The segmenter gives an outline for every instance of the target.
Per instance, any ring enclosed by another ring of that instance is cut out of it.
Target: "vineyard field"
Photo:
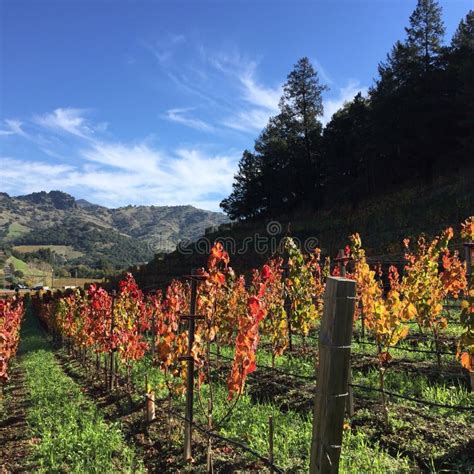
[[[113,1],[0,1],[2,69],[0,85],[0,417],[0,474],[474,474],[474,26],[473,0],[325,1],[290,0],[266,1]]]
[[[6,300],[5,315],[12,309],[18,335],[18,317],[26,306],[27,316],[23,326],[23,348],[18,359],[26,378],[30,406],[25,415],[31,433],[39,442],[26,459],[48,471],[64,464],[66,470],[83,469],[84,463],[115,469],[112,453],[123,443],[123,463],[134,471],[163,472],[206,466],[208,472],[244,471],[307,472],[310,468],[309,454],[317,413],[314,409],[320,371],[321,322],[328,310],[326,288],[328,280],[355,281],[355,313],[349,313],[353,331],[344,425],[340,427],[344,446],[337,461],[342,472],[407,472],[422,470],[468,472],[474,458],[469,434],[473,422],[474,400],[472,389],[473,329],[472,280],[468,280],[466,263],[448,247],[454,230],[447,229],[434,239],[405,240],[405,266],[390,266],[386,275],[378,264],[367,261],[359,234],[354,234],[336,260],[322,259],[318,249],[306,256],[289,237],[286,241],[284,258],[275,256],[254,272],[249,283],[231,269],[229,255],[218,241],[212,248],[206,268],[171,282],[166,290],[141,291],[130,273],[121,281],[116,292],[109,293],[93,283],[86,291],[45,292]],[[474,235],[473,218],[464,221],[461,232],[469,247]],[[77,426],[85,426],[101,446],[99,451],[89,445]],[[58,420],[64,410],[70,410],[71,425],[61,425]],[[66,453],[85,443],[81,456]],[[62,410],[45,396],[51,390]],[[12,403],[7,383],[4,404]],[[103,420],[119,420],[121,429],[115,424]],[[189,427],[193,437],[183,435]]]

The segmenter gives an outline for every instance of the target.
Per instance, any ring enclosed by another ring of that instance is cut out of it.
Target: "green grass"
[[[18,257],[10,256],[6,263],[10,263],[14,266],[15,270],[19,270],[25,273],[29,272],[30,268],[29,270],[28,264],[20,259],[16,258]]]
[[[283,412],[273,403],[256,403],[247,395],[243,395],[236,406],[229,421],[220,429],[220,433],[227,437],[234,438],[244,441],[247,445],[264,455],[268,452],[268,420],[271,415],[274,421],[274,443],[275,463],[289,472],[309,472],[309,451],[311,443],[312,429],[312,415],[289,411]],[[369,443],[364,433],[346,430],[344,434],[343,447],[340,463],[340,472],[347,473],[385,473],[408,472],[410,465],[407,459],[391,456],[376,443]],[[224,386],[217,386],[214,395],[214,419],[220,420],[228,410],[227,391]],[[196,416],[205,422],[197,408]]]
[[[240,440],[264,456],[268,454],[268,418],[273,415],[275,430],[274,441],[275,463],[289,472],[307,472],[309,468],[309,453],[312,429],[312,414],[292,411],[282,411],[278,405],[269,402],[261,403],[255,402],[249,395],[243,395],[234,409],[230,418],[218,431],[224,436]],[[385,473],[408,472],[411,465],[407,459],[391,456],[376,443],[370,442],[365,433],[348,430],[344,433],[344,446],[341,459],[341,473]],[[167,391],[164,385],[165,378],[161,371],[150,364],[150,358],[146,357],[133,365],[132,382],[141,387],[146,373],[149,382],[156,390],[156,397],[166,397]],[[225,415],[229,407],[227,399],[227,390],[224,384],[214,384],[214,401],[213,418],[218,423]],[[195,406],[195,419],[205,425],[206,421],[196,395]],[[184,397],[174,398],[174,407],[184,413]],[[207,390],[205,386],[202,391],[204,398]]]
[[[27,263],[20,259],[11,255],[7,260],[6,264],[12,264],[15,269],[22,272],[26,278],[34,279],[50,277],[50,272],[43,271],[31,266]]]
[[[25,322],[22,332],[21,351],[23,355],[21,361],[26,372],[30,403],[27,412],[27,420],[33,437],[40,439],[33,449],[33,460],[38,467],[38,472],[47,473],[67,472],[72,473],[120,473],[143,472],[142,467],[133,450],[127,446],[118,425],[113,423],[106,423],[94,403],[83,395],[79,386],[63,372],[48,343],[30,315]]]
[[[13,223],[10,223],[6,237],[7,240],[13,240],[18,237],[30,231],[31,230],[27,227],[15,222],[11,222]]]

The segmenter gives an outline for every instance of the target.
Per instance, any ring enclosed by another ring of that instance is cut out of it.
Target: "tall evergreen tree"
[[[407,45],[416,57],[422,59],[423,68],[425,73],[433,66],[442,49],[442,45],[445,29],[442,18],[442,10],[439,4],[436,0],[418,0],[417,6],[410,17],[410,26],[405,29],[407,33]]]
[[[453,36],[451,44],[452,48],[456,50],[464,50],[472,52],[474,49],[474,10],[470,10],[466,16],[466,18],[461,20],[456,31]]]
[[[442,141],[446,135],[443,130],[445,111],[450,105],[446,103],[445,84],[442,78],[443,40],[444,28],[441,16],[441,8],[436,0],[418,0],[417,6],[410,17],[410,26],[406,28],[407,38],[405,42],[397,42],[387,60],[379,66],[380,78],[371,92],[376,140],[377,159],[383,169],[390,170],[391,184],[395,185],[407,179],[421,177],[431,182],[439,153],[448,147],[448,141]]]
[[[347,103],[335,113],[329,123],[325,126],[323,137],[325,169],[327,176],[327,186],[332,202],[350,199],[352,205],[356,207],[361,198],[373,191],[373,180],[374,182],[371,144],[372,144],[369,101],[359,92],[352,101]]]
[[[229,197],[225,199],[221,202],[220,206],[231,219],[236,219],[257,217],[261,211],[259,207],[259,202],[261,202],[261,171],[258,158],[254,154],[247,150],[245,150],[239,163],[237,174],[234,177],[233,189]]]
[[[290,171],[297,191],[297,203],[305,205],[318,204],[320,200],[321,160],[321,141],[322,125],[319,118],[323,115],[322,91],[327,90],[327,86],[320,84],[318,75],[307,57],[303,57],[299,60],[290,73],[284,86],[284,92],[280,104],[281,115],[282,119],[291,124],[290,127],[294,133],[293,142],[295,149]]]
[[[288,76],[279,105],[280,111],[275,117],[271,117],[268,124],[255,142],[254,153],[246,152],[241,160],[231,195],[221,203],[221,207],[233,218],[242,219],[260,216],[279,215],[304,206],[313,206],[320,201],[318,194],[321,178],[321,143],[322,125],[319,119],[323,112],[321,93],[326,88],[319,83],[318,75],[307,58],[301,58]]]
[[[449,123],[449,131],[454,140],[452,152],[454,166],[460,167],[471,161],[474,154],[474,13],[472,9],[461,22],[453,36],[450,50],[448,54],[448,64],[446,81],[449,86],[449,98],[452,112]]]

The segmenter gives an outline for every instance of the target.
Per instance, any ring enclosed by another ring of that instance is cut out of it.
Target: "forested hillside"
[[[435,0],[420,0],[409,19],[405,38],[397,42],[379,67],[377,76],[366,97],[360,93],[342,107],[324,127],[321,121],[323,110],[322,94],[326,87],[308,58],[301,58],[288,76],[280,102],[280,112],[270,120],[255,142],[254,149],[243,152],[230,196],[222,201],[221,208],[236,221],[231,230],[207,235],[208,240],[232,238],[237,250],[244,241],[255,242],[256,236],[267,236],[267,222],[277,221],[281,229],[278,238],[288,234],[302,239],[313,238],[324,254],[334,257],[338,249],[346,245],[348,234],[359,232],[363,235],[369,255],[402,254],[402,238],[424,232],[434,236],[445,226],[457,227],[474,209],[474,175],[472,164],[474,153],[474,10],[467,13],[447,45],[441,9]],[[158,285],[205,264],[205,256],[194,246],[186,252],[174,252],[134,271],[143,285]],[[238,271],[246,271],[258,262],[262,263],[273,251],[257,252],[252,243],[247,251],[233,255],[233,264]]]
[[[46,264],[54,267],[65,275],[78,272],[79,276],[104,275],[118,271],[130,265],[148,261],[157,253],[170,252],[180,240],[193,240],[202,235],[207,227],[211,227],[227,221],[223,214],[197,209],[191,206],[130,206],[114,209],[92,204],[59,191],[33,193],[23,196],[11,197],[5,193],[0,194],[0,245],[7,257],[11,255],[39,269]]]
[[[255,142],[254,149],[244,151],[230,196],[222,201],[221,207],[233,219],[246,220],[292,213],[298,210],[316,210],[333,207],[337,203],[349,203],[355,209],[364,198],[377,196],[405,185],[430,185],[436,177],[456,173],[472,160],[474,153],[474,11],[470,11],[460,23],[454,35],[447,45],[441,9],[436,1],[420,1],[409,20],[405,38],[396,42],[384,61],[380,62],[376,79],[366,97],[360,93],[335,113],[324,129],[321,120],[323,109],[321,94],[326,87],[307,57],[300,59],[288,76],[280,102],[280,112],[270,120]]]

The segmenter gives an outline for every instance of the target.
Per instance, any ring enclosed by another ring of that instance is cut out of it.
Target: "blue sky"
[[[339,0],[151,1],[86,1],[0,0],[1,31],[0,110],[0,190],[14,195],[43,190],[59,189],[90,201],[112,207],[130,204],[150,204],[161,205],[190,204],[217,211],[219,201],[230,192],[234,173],[243,150],[251,146],[270,116],[276,112],[282,86],[295,61],[307,55],[330,90],[324,94],[325,121],[347,100],[351,99],[359,90],[366,92],[376,76],[377,66],[397,40],[405,37],[404,29],[416,0]],[[459,22],[473,5],[471,0],[445,0],[440,2],[443,8],[448,42]]]

